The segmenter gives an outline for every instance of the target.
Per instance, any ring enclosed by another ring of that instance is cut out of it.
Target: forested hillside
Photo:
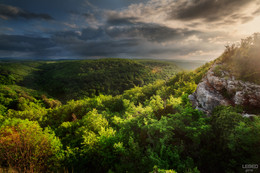
[[[171,173],[215,173],[230,172],[234,173],[245,172],[243,165],[249,164],[256,165],[260,163],[260,119],[257,113],[249,118],[242,116],[243,108],[238,106],[217,106],[209,116],[193,107],[188,96],[194,92],[197,86],[208,71],[219,59],[204,65],[192,72],[180,72],[168,79],[168,68],[173,68],[167,65],[142,62],[138,63],[126,60],[112,60],[113,63],[106,67],[107,60],[100,60],[91,62],[86,66],[81,66],[68,62],[61,62],[57,66],[56,62],[23,64],[8,64],[12,69],[2,65],[1,69],[5,70],[1,80],[5,81],[5,85],[1,85],[0,92],[0,163],[2,170],[7,169],[19,172],[76,172],[119,173],[123,172],[140,173],[154,172]],[[76,100],[71,100],[63,104],[58,100],[42,95],[41,92],[48,92],[53,95],[51,89],[55,89],[54,85],[60,87],[58,83],[62,81],[70,86],[75,86],[71,91],[84,91],[76,81],[77,77],[89,76],[85,79],[97,80],[98,87],[104,86],[95,74],[103,74],[109,76],[105,83],[110,82],[113,90],[110,94],[123,93],[116,95],[99,95]],[[123,82],[126,76],[136,86],[130,89],[122,91],[113,84],[121,74]],[[163,76],[167,78],[143,85]],[[141,87],[134,81],[138,79],[143,82]],[[19,69],[15,66],[24,66],[21,71],[13,73]],[[32,86],[31,79],[36,81],[37,86]],[[31,89],[39,87],[38,83],[42,85],[39,91]],[[34,79],[38,74],[43,79]],[[56,82],[53,84],[48,82],[47,79]],[[149,70],[148,75],[142,71]],[[94,69],[99,73],[93,74]],[[254,166],[253,171],[258,171]],[[9,85],[15,83],[21,85]]]
[[[138,61],[122,59],[102,59],[98,60],[59,61],[39,62],[22,62],[24,61],[4,62],[0,63],[0,84],[10,85],[14,84],[39,91],[49,96],[60,100],[64,102],[73,99],[77,99],[87,97],[92,97],[101,94],[109,94],[113,95],[122,94],[124,90],[132,88],[135,86],[143,86],[159,79],[163,80],[168,79],[182,69],[178,68],[174,63],[169,62],[148,60],[144,61]]]

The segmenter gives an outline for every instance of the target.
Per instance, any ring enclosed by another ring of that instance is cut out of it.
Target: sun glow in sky
[[[223,52],[225,44],[240,41],[240,39],[251,35],[256,32],[260,32],[260,0],[111,0],[107,1],[103,0],[79,0],[75,1],[71,0],[0,0],[0,58],[60,59],[108,57],[131,58],[178,59],[191,60],[202,60],[207,61],[218,57]]]

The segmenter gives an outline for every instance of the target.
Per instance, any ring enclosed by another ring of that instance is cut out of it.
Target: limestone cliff
[[[221,105],[230,105],[234,106],[236,105],[240,105],[244,107],[250,108],[255,110],[260,108],[260,85],[256,85],[256,84],[235,79],[235,77],[230,75],[227,71],[221,71],[221,75],[216,75],[215,71],[216,67],[222,64],[214,64],[206,74],[202,81],[198,85],[196,91],[191,95],[189,97],[193,104],[196,108],[201,110],[208,114],[210,114],[216,106]]]

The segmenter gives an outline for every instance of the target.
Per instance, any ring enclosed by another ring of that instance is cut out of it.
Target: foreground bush
[[[62,158],[61,149],[61,144],[59,140],[53,135],[55,134],[50,133],[48,129],[44,130],[39,126],[37,122],[27,120],[13,119],[11,121],[9,120],[4,121],[0,128],[0,162],[2,167],[10,167],[14,168],[17,172],[48,172],[53,166],[58,167],[57,162]]]

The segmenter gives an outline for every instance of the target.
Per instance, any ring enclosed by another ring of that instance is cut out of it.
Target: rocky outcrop
[[[260,86],[253,83],[245,82],[240,80],[236,80],[233,76],[229,76],[228,72],[222,71],[221,77],[215,76],[214,69],[220,64],[215,64],[207,73],[200,83],[199,83],[195,92],[191,95],[189,97],[194,106],[198,109],[203,111],[208,114],[210,114],[216,106],[221,105],[240,105],[249,107],[253,108],[260,108]]]

